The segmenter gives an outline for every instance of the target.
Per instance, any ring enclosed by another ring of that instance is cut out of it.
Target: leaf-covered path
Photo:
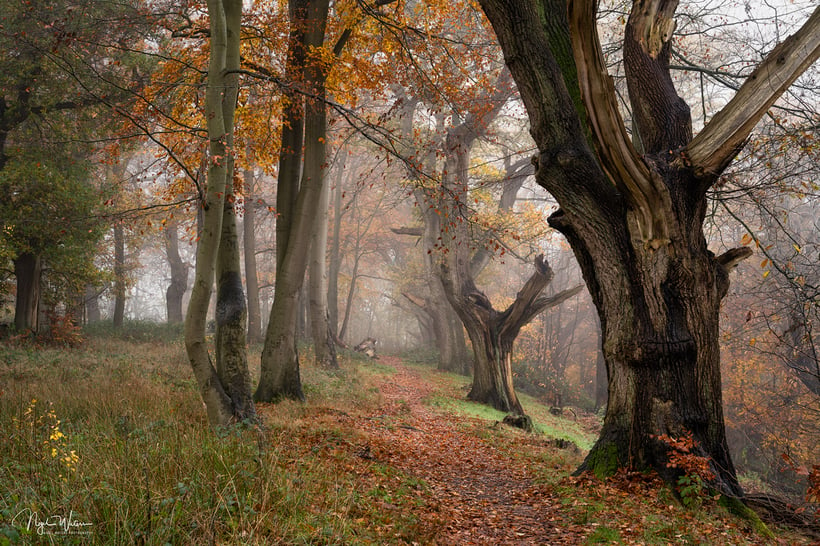
[[[388,463],[426,482],[435,500],[441,525],[435,539],[442,544],[578,544],[584,537],[568,531],[571,526],[563,519],[558,499],[553,499],[535,484],[525,465],[517,463],[499,446],[477,434],[476,427],[487,429],[488,424],[482,421],[453,417],[430,408],[424,401],[433,391],[431,384],[415,370],[405,366],[397,359],[386,357],[381,362],[396,368],[396,373],[386,378],[379,388],[384,401],[378,413],[365,419],[365,431],[370,437],[369,451],[364,456]],[[521,442],[533,443],[533,449],[546,449],[547,442],[521,434]]]

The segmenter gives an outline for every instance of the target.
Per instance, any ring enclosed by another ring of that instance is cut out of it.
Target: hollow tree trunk
[[[15,303],[15,327],[18,332],[38,332],[38,315],[41,290],[42,260],[40,255],[26,252],[19,255],[14,261],[14,270],[17,286],[17,293]]]

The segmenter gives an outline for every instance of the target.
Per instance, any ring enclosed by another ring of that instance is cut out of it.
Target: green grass
[[[506,414],[488,406],[467,400],[466,396],[471,379],[460,375],[441,372],[434,372],[423,366],[416,366],[417,369],[423,370],[425,374],[434,378],[437,384],[442,387],[442,391],[429,399],[428,403],[432,406],[439,408],[443,411],[494,422],[503,420]],[[518,393],[519,399],[528,415],[533,419],[535,432],[553,439],[563,439],[573,443],[582,450],[587,451],[592,447],[596,436],[585,429],[577,422],[550,414],[549,408],[529,395]]]
[[[385,541],[367,522],[383,515],[384,500],[373,494],[367,467],[370,463],[352,455],[360,439],[353,430],[333,423],[333,417],[370,407],[379,400],[370,383],[393,369],[376,363],[343,361],[343,370],[331,373],[303,365],[303,382],[311,404],[284,402],[266,411],[265,429],[248,428],[211,432],[180,341],[148,343],[141,337],[103,331],[104,337],[93,336],[83,347],[70,351],[45,348],[0,346],[0,524],[0,544],[27,543],[38,540],[36,521],[70,514],[75,523],[89,523],[87,535],[52,536],[62,544],[187,544],[215,542],[226,544],[376,544]],[[391,532],[420,535],[420,521],[409,508],[392,514]]]
[[[302,351],[302,381],[309,403],[286,402],[259,405],[265,427],[212,431],[206,423],[204,410],[180,340],[176,337],[129,335],[103,329],[81,346],[71,350],[0,343],[0,545],[36,543],[83,544],[381,544],[434,543],[442,523],[436,519],[438,502],[429,484],[409,472],[362,455],[371,438],[354,426],[380,410],[379,384],[391,378],[395,368],[354,354],[340,353],[341,370],[327,371],[313,367],[309,350]],[[528,467],[534,484],[561,511],[566,532],[572,532],[580,544],[625,543],[658,544],[679,543],[752,544],[762,536],[746,522],[708,499],[694,508],[683,508],[670,490],[643,476],[603,482],[587,477],[570,477],[584,456],[576,450],[558,448],[545,436],[567,439],[585,450],[594,438],[577,421],[551,415],[548,408],[524,395],[521,402],[536,423],[537,435],[494,425],[504,414],[465,400],[469,379],[414,365],[435,388],[427,403],[452,414],[460,433],[475,435],[509,457],[510,463]],[[69,516],[88,535],[38,536],[36,523],[48,522],[50,517]],[[250,358],[252,373],[258,372],[258,349]],[[403,413],[391,417],[399,424]]]

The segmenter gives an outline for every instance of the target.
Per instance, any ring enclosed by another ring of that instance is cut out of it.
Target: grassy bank
[[[355,431],[323,421],[323,416],[363,411],[379,402],[373,383],[386,371],[348,358],[342,362],[345,371],[330,375],[305,365],[303,380],[311,405],[283,403],[265,411],[265,428],[211,432],[180,342],[146,342],[141,336],[92,337],[82,347],[71,350],[0,345],[0,544],[58,540],[59,544],[183,544],[206,543],[259,544],[379,544],[387,537],[423,533],[415,516],[391,523],[391,530],[377,529],[364,523],[379,518],[379,499],[374,485],[386,475],[399,486],[405,478],[385,468],[371,478],[366,459],[351,460],[341,446],[358,442]]]

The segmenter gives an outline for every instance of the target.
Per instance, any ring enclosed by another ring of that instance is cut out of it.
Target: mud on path
[[[370,439],[365,456],[391,465],[425,482],[437,503],[439,523],[435,541],[440,544],[517,544],[578,544],[579,536],[568,536],[560,509],[559,499],[554,499],[535,483],[530,472],[491,441],[478,437],[493,424],[461,417],[456,420],[445,413],[439,413],[424,403],[434,390],[419,372],[403,365],[398,358],[382,357],[381,363],[396,368],[396,373],[387,377],[379,387],[384,402],[377,412],[363,419],[362,430]],[[520,433],[524,442],[527,435]]]

